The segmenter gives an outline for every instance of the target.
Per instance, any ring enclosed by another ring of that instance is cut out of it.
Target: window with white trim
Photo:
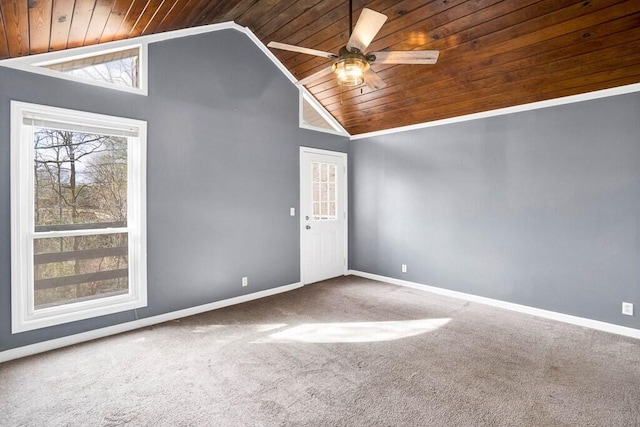
[[[106,52],[101,52],[93,55],[76,58],[66,59],[50,62],[40,64],[39,66],[55,71],[67,74],[82,79],[92,80],[110,84],[132,88],[140,88],[140,46],[126,49]]]
[[[12,332],[16,333],[146,306],[146,262],[145,189],[146,123],[142,121],[12,101],[11,107],[12,133],[11,147],[12,187]]]
[[[299,98],[299,125],[301,128],[340,135],[348,136],[348,134],[342,129],[338,123],[312,96],[307,94],[301,88]]]
[[[108,44],[115,47],[107,48],[103,45],[96,45],[7,59],[0,61],[0,66],[12,68],[60,79],[112,89],[146,96],[148,92],[148,43],[133,44],[129,41],[121,41]]]
[[[313,194],[312,196],[313,210],[312,216],[314,221],[337,220],[337,168],[336,164],[316,162],[312,162],[312,176]]]

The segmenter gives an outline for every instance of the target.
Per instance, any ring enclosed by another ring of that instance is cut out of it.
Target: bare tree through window
[[[91,229],[111,227],[127,227],[127,138],[46,128],[37,128],[34,134],[35,231],[78,231],[78,235],[49,238],[45,237],[34,240],[34,288],[36,308],[62,304],[109,295],[126,293],[128,289],[127,233],[97,234],[93,235],[82,232]]]

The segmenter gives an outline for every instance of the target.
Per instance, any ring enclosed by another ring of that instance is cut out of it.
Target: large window
[[[146,306],[145,169],[146,123],[139,121],[17,102],[12,102],[12,327],[14,333]]]

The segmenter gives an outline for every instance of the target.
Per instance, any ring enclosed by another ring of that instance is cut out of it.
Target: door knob
[[[305,228],[308,230],[312,229],[310,228],[312,227],[308,225],[307,224]]]
[[[309,216],[305,216],[305,220],[309,221],[308,220],[310,219]]]

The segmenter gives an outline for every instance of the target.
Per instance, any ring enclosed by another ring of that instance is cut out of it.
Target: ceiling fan
[[[436,64],[440,52],[435,50],[413,51],[382,51],[367,53],[367,48],[388,18],[386,15],[364,7],[354,28],[352,26],[352,0],[348,3],[350,7],[349,22],[350,37],[346,45],[339,50],[338,54],[272,41],[268,45],[269,47],[279,49],[322,57],[334,60],[332,65],[297,82],[298,85],[305,85],[334,72],[341,86],[356,87],[365,84],[373,90],[380,89],[387,85],[381,77],[370,68],[372,63],[381,64]]]

